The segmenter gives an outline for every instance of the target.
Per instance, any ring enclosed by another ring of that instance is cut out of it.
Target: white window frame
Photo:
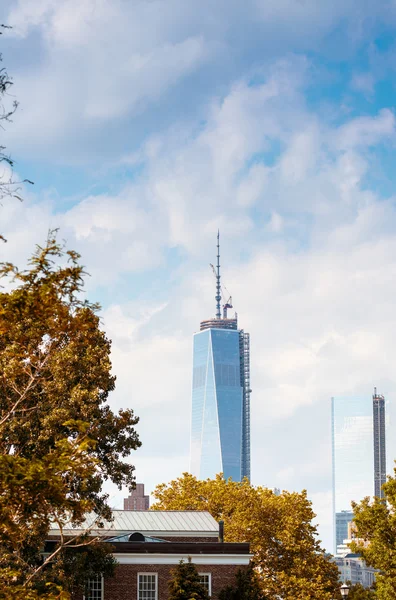
[[[101,580],[101,600],[104,600],[104,578],[102,575]],[[83,598],[83,600],[88,600],[84,593]]]
[[[155,600],[158,600],[158,572],[149,572],[143,571],[145,572],[138,572],[137,575],[137,600],[139,600],[139,577],[141,576],[148,575],[155,576]]]
[[[198,574],[200,577],[204,576],[208,576],[208,582],[209,580],[208,593],[210,597],[212,593],[212,574],[207,572],[198,572]]]

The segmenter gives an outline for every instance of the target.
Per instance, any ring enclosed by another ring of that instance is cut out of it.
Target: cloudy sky
[[[322,540],[331,548],[331,495],[330,400],[331,395],[371,395],[374,385],[392,401],[395,396],[396,272],[395,142],[396,0],[210,0],[2,0],[0,20],[14,27],[0,39],[5,64],[15,80],[12,93],[21,104],[12,124],[0,134],[17,162],[17,172],[36,183],[24,192],[25,202],[5,201],[0,210],[1,230],[10,241],[1,247],[1,257],[23,263],[37,242],[42,242],[49,227],[58,227],[69,246],[80,251],[91,276],[87,284],[90,298],[101,302],[104,327],[113,342],[113,364],[119,385],[111,400],[113,407],[133,407],[141,419],[139,430],[143,445],[133,458],[138,477],[149,489],[188,470],[192,340],[201,320],[214,314],[214,285],[209,263],[214,261],[216,228],[221,230],[224,283],[233,297],[241,326],[251,333],[252,387],[252,483],[293,490],[307,488],[320,518]],[[112,491],[113,504],[121,508],[123,494]]]

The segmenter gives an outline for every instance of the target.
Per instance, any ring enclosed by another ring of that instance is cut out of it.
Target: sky
[[[252,432],[252,483],[289,490],[307,489],[320,523],[320,535],[326,548],[331,548],[331,479],[330,396],[371,396],[374,386],[387,397],[391,411],[395,396],[396,272],[395,142],[396,0],[216,0],[2,0],[0,21],[13,26],[0,39],[3,61],[14,81],[9,97],[21,103],[13,120],[0,135],[16,163],[16,174],[35,182],[23,190],[24,203],[5,199],[0,208],[0,226],[9,243],[1,245],[0,258],[23,265],[37,243],[44,243],[48,229],[58,227],[68,246],[80,252],[88,273],[87,295],[102,304],[102,326],[113,341],[112,359],[118,387],[109,401],[114,409],[131,406],[140,418],[138,429],[143,446],[132,457],[137,477],[151,493],[156,484],[174,479],[189,468],[192,338],[201,320],[214,315],[214,280],[209,264],[215,260],[217,228],[221,233],[223,282],[232,295],[240,326],[251,334]],[[121,509],[124,493],[111,489],[112,504]]]

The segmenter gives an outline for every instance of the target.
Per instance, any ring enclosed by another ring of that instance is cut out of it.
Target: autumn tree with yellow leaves
[[[121,410],[115,415],[106,401],[116,382],[111,373],[110,343],[100,326],[97,306],[84,299],[83,287],[85,274],[78,253],[64,250],[52,232],[44,248],[38,247],[24,271],[9,263],[0,265],[0,276],[5,287],[0,292],[0,598],[66,598],[73,587],[84,586],[83,560],[89,553],[98,563],[100,572],[111,570],[114,564],[109,547],[86,538],[75,539],[65,538],[48,554],[42,553],[51,522],[62,531],[66,525],[81,524],[88,513],[95,515],[97,523],[112,517],[107,496],[103,491],[103,482],[107,479],[120,486],[134,486],[134,467],[124,459],[141,444],[134,428],[138,421],[131,410]]]
[[[339,598],[338,568],[330,560],[320,546],[316,528],[312,522],[315,516],[305,491],[298,493],[284,492],[278,496],[268,489],[261,487],[253,487],[246,479],[242,482],[226,481],[220,474],[213,480],[201,481],[186,472],[182,477],[169,483],[158,485],[153,495],[157,501],[152,508],[159,510],[208,510],[217,521],[224,520],[225,542],[249,542],[254,557],[253,561],[260,580],[263,592],[268,600],[330,600]]]

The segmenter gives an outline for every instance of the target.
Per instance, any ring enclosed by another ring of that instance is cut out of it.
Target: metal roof
[[[123,535],[137,531],[149,536],[162,535],[172,537],[216,537],[218,534],[219,525],[208,511],[146,511],[112,510],[114,521],[104,523],[104,528],[92,528],[92,534],[105,536],[109,534]],[[91,514],[86,520],[84,524],[80,527],[65,527],[63,531],[77,534],[92,526],[96,515]],[[50,530],[50,535],[55,535],[60,531],[56,528]]]

